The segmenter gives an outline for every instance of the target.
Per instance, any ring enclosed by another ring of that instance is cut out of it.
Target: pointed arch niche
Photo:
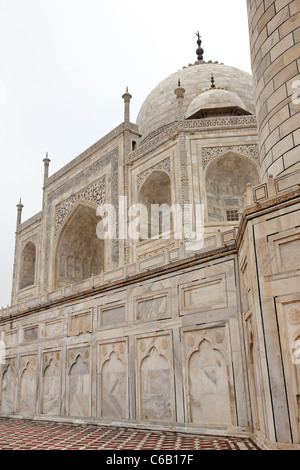
[[[98,392],[98,407],[97,416],[104,418],[129,419],[129,392],[128,388],[129,384],[128,379],[128,345],[126,341],[119,341],[117,340],[112,342],[99,344]]]
[[[172,203],[171,190],[171,183],[170,178],[166,172],[159,170],[154,170],[148,177],[141,187],[139,195],[139,203],[144,205],[147,209],[148,217],[142,224],[141,231],[141,238],[145,239],[159,236],[166,232],[172,231],[172,219],[165,228],[164,221],[161,212],[157,213],[151,210],[153,205],[157,205],[161,206],[165,204],[171,207]]]
[[[185,350],[185,386],[186,402],[188,422],[199,425],[210,425],[229,426],[237,424],[235,395],[233,373],[231,367],[231,356],[229,348],[228,333],[227,327],[220,326],[206,330],[196,330],[188,331],[184,333],[183,341]]]
[[[136,347],[137,371],[137,418],[146,421],[156,421],[171,422],[176,419],[175,404],[174,374],[173,363],[173,342],[171,334],[164,334],[160,336],[141,337],[137,340]]]
[[[208,165],[205,171],[205,175],[207,199],[208,222],[233,222],[239,220],[239,213],[243,212],[244,202],[244,196],[248,183],[254,186],[260,183],[260,170],[257,164],[250,158],[232,151],[227,152],[227,153],[213,159]]]
[[[32,242],[28,242],[24,248],[21,258],[21,265],[20,276],[19,289],[21,290],[33,286],[35,283],[35,278],[36,256],[36,245]]]
[[[69,416],[78,417],[91,417],[91,387],[90,364],[90,355],[89,346],[77,349],[71,350],[69,354],[68,367],[67,396],[67,412]]]
[[[12,414],[14,411],[14,402],[16,386],[16,379],[15,360],[10,360],[8,364],[4,367],[4,371],[2,377],[1,391],[0,412],[6,414]]]
[[[56,246],[54,286],[56,288],[86,279],[99,274],[104,270],[104,241],[99,239],[96,233],[96,228],[100,218],[96,216],[96,207],[88,205],[85,203],[79,203],[65,221]]]

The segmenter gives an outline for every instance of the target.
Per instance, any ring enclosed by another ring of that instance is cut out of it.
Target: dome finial
[[[215,81],[213,73],[211,75],[211,89],[215,89],[216,88]]]
[[[198,60],[198,61],[202,61],[203,59],[204,50],[203,49],[201,46],[202,42],[201,40],[201,36],[199,32],[199,30],[196,34],[196,35],[198,38],[197,42],[198,46],[197,50],[196,51],[197,56]]]

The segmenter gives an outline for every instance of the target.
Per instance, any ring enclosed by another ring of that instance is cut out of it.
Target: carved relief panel
[[[80,417],[89,417],[91,414],[91,388],[90,365],[90,349],[88,345],[84,347],[75,348],[69,350],[67,363],[68,369],[67,392],[67,411],[69,416]]]
[[[15,388],[16,380],[16,358],[11,358],[6,360],[4,365],[2,366],[1,383],[0,412],[4,414],[12,414],[14,411],[14,404],[15,394],[16,386]]]
[[[228,327],[222,325],[212,328],[184,331],[183,333],[185,386],[187,414],[189,423],[201,425],[231,425],[236,424],[235,399],[233,377],[231,368],[231,364],[228,334]]]
[[[282,353],[284,360],[284,367],[289,398],[290,413],[292,425],[292,432],[295,442],[299,442],[300,438],[300,294],[295,294],[280,297],[276,299],[277,307],[277,312],[279,325]]]
[[[138,418],[142,420],[153,421],[166,421],[171,422],[175,420],[175,405],[174,382],[172,334],[163,334],[147,337],[139,337],[136,341],[137,393],[137,408]]]
[[[129,419],[128,394],[128,347],[127,340],[99,344],[98,388],[98,416],[108,418]]]
[[[299,228],[294,228],[278,233],[274,235],[270,235],[268,239],[269,243],[269,247],[271,266],[272,272],[273,274],[290,272],[299,268],[300,260],[300,235]]]
[[[37,359],[36,355],[30,355],[28,356],[24,356],[21,358],[20,369],[20,376],[18,402],[18,412],[25,414],[34,414],[35,412],[37,388]]]
[[[60,415],[61,391],[61,353],[60,349],[55,351],[48,351],[43,354],[42,367],[42,387],[41,410],[42,413],[52,416]]]

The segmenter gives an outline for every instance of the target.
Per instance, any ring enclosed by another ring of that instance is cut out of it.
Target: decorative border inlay
[[[208,128],[228,126],[245,125],[257,125],[257,118],[253,115],[248,116],[230,117],[211,118],[194,120],[185,120],[184,125],[186,129],[203,128]]]
[[[154,165],[153,167],[149,168],[141,173],[137,176],[137,180],[138,192],[148,177],[153,171],[158,170],[163,171],[170,175],[170,157],[169,157]]]
[[[85,188],[76,194],[71,196],[65,201],[56,206],[55,211],[55,235],[56,237],[61,228],[66,217],[71,211],[75,205],[77,201],[82,200],[98,203],[96,204],[100,205],[104,205],[106,200],[106,181],[104,177],[101,180]]]
[[[259,163],[259,153],[257,145],[241,145],[243,146],[213,147],[208,147],[202,148],[202,154],[203,168],[207,168],[206,167],[210,161],[218,156],[223,154],[226,152],[231,151],[246,155],[251,158],[256,162]]]
[[[176,244],[177,243],[174,243],[167,246],[158,248],[158,249],[148,252],[138,255],[137,261],[144,260],[149,259],[160,254],[166,253],[175,248]]]

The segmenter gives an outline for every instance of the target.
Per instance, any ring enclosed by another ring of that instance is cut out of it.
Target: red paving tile
[[[16,449],[23,450],[44,450],[48,449],[65,450],[163,450],[260,450],[251,439],[214,437],[154,431],[138,431],[129,429],[113,428],[90,425],[80,425],[40,421],[0,418],[0,450],[12,450]]]

